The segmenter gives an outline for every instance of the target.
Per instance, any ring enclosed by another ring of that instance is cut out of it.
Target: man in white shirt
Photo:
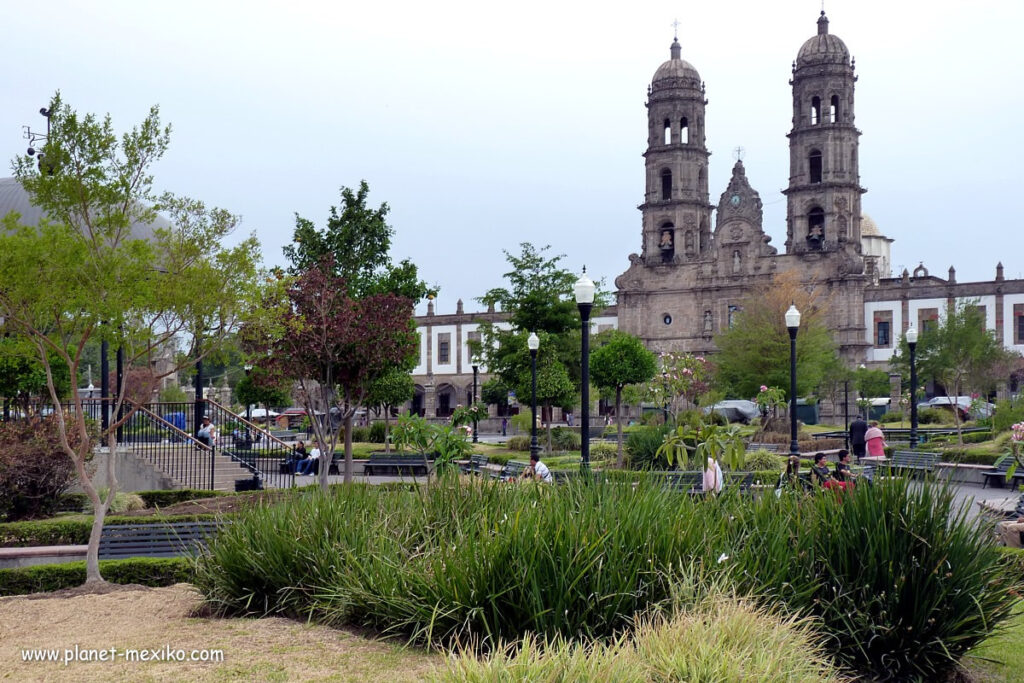
[[[318,447],[314,445],[307,458],[299,462],[296,468],[296,474],[301,475],[310,475],[316,462],[321,456],[321,452]]]
[[[553,483],[553,477],[548,467],[543,463],[540,460],[539,454],[533,453],[530,458],[531,462],[531,467],[533,471],[533,478],[539,481],[547,483]]]

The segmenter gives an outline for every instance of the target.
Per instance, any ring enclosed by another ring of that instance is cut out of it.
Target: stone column
[[[902,395],[901,376],[899,373],[889,373],[890,387],[890,403],[889,412],[895,412],[900,410],[900,400]]]

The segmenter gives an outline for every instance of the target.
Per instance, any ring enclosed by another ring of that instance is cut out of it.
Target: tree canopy
[[[599,388],[612,388],[615,393],[615,410],[618,438],[618,467],[623,467],[623,451],[621,403],[623,388],[628,385],[646,382],[654,376],[657,370],[657,361],[655,355],[647,349],[639,338],[619,330],[611,330],[598,336],[596,346],[590,355],[590,376]]]
[[[718,352],[716,356],[718,386],[730,396],[748,398],[756,395],[761,385],[790,387],[790,341],[784,318],[786,312],[792,303],[802,314],[796,342],[797,358],[797,394],[806,395],[817,389],[830,365],[836,362],[836,347],[826,325],[826,314],[830,303],[817,287],[805,285],[795,270],[776,274],[770,286],[764,287],[745,299],[732,327],[715,337]]]

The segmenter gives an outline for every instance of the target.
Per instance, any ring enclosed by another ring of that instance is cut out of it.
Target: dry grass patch
[[[189,584],[156,589],[116,589],[103,593],[0,598],[0,678],[22,681],[65,679],[80,681],[163,680],[176,679],[193,681],[260,680],[418,681],[428,677],[443,658],[418,650],[368,639],[348,630],[309,625],[283,618],[243,619],[195,617],[202,599]],[[69,664],[22,662],[22,648],[63,650],[77,645],[81,648],[140,648],[223,649],[223,663],[162,662],[74,662]]]

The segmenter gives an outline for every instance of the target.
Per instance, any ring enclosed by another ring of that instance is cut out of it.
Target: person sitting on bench
[[[313,474],[313,468],[321,456],[321,453],[318,447],[314,446],[307,457],[299,462],[296,467],[296,474],[301,475],[309,475]]]
[[[209,416],[204,416],[201,421],[202,422],[201,426],[197,432],[197,440],[207,446],[213,448],[216,442],[216,427],[212,424]]]
[[[538,453],[532,453],[530,457],[531,465],[524,472],[524,478],[531,478],[544,483],[553,483],[553,476],[548,467],[540,461],[540,457]]]
[[[288,471],[292,473],[297,473],[297,468],[300,462],[308,458],[308,453],[303,441],[299,441],[287,458],[284,463]]]
[[[832,475],[829,471],[827,464],[827,456],[821,452],[817,452],[813,458],[813,463],[810,469],[810,479],[813,484],[824,487],[830,482],[834,481]]]

